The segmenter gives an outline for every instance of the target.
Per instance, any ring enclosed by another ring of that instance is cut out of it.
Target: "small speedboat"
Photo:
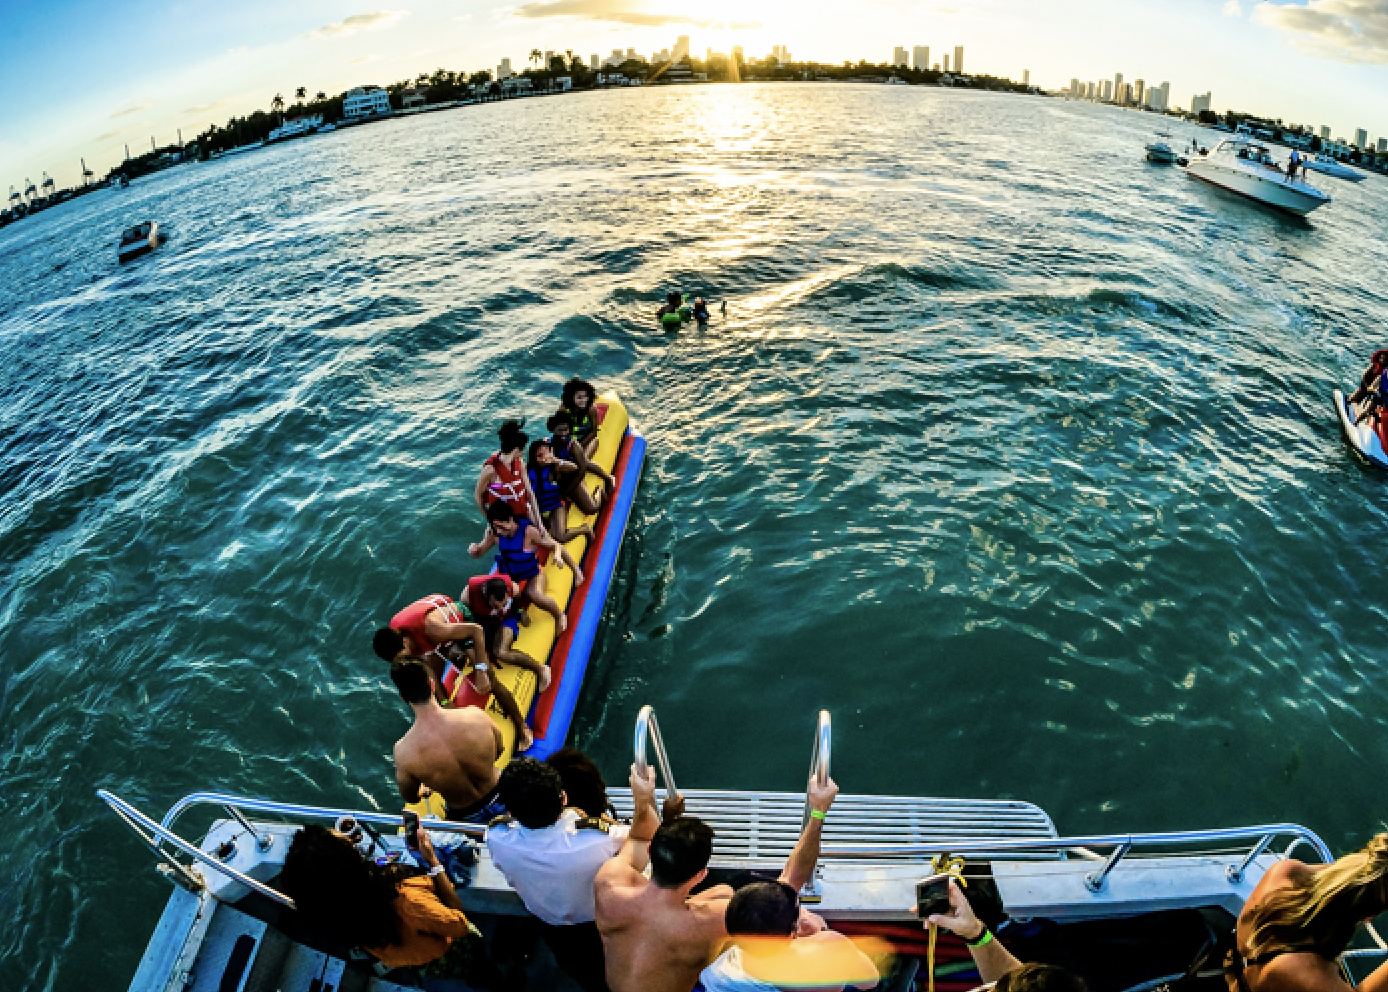
[[[1176,153],[1164,142],[1158,142],[1150,143],[1145,146],[1147,160],[1154,163],[1169,164],[1176,162],[1177,158]]]
[[[146,254],[152,251],[167,240],[167,234],[161,231],[158,224],[154,222],[145,222],[127,229],[121,236],[117,251],[118,261],[125,262]]]
[[[1368,418],[1361,424],[1356,424],[1359,413],[1347,400],[1341,390],[1335,389],[1333,393],[1333,401],[1345,438],[1360,458],[1377,468],[1388,470],[1388,419],[1381,410]]]
[[[1352,182],[1361,182],[1364,178],[1364,174],[1347,166],[1324,154],[1319,154],[1312,158],[1303,159],[1302,165],[1306,169],[1316,171],[1326,175]]]

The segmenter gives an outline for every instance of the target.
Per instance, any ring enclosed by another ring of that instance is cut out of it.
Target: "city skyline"
[[[968,48],[966,71],[1029,81],[1045,89],[1064,90],[1072,77],[1103,83],[1117,63],[1139,70],[1131,78],[1169,80],[1177,94],[1216,92],[1217,108],[1330,125],[1337,134],[1388,134],[1388,45],[1374,47],[1384,15],[1368,0],[1338,0],[1335,16],[1278,2],[1240,4],[1239,0],[1172,0],[1158,11],[1132,0],[1056,0],[1042,11],[1020,0],[978,0],[956,9],[920,9],[901,0],[871,0],[849,18],[824,0],[713,0],[685,9],[674,0],[537,0],[499,9],[470,0],[422,0],[396,10],[330,0],[288,6],[257,0],[227,7],[196,0],[165,9],[116,9],[87,0],[57,0],[56,8],[19,8],[12,17],[10,53],[0,66],[0,81],[12,92],[29,92],[43,78],[43,99],[11,100],[0,114],[0,189],[48,170],[62,187],[80,182],[80,158],[99,175],[122,159],[124,144],[172,143],[179,127],[187,136],[269,104],[276,92],[290,99],[299,85],[336,94],[362,84],[382,85],[439,68],[495,71],[503,57],[523,67],[531,50],[572,51],[584,59],[620,46],[650,55],[687,35],[691,51],[742,49],[758,58],[778,44],[800,61],[883,63],[901,41],[912,66],[925,48],[929,65],[957,64],[956,46]]]

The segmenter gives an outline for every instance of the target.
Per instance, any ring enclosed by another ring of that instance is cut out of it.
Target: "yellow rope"
[[[965,859],[961,857],[953,857],[947,854],[932,856],[931,865],[931,875],[944,874],[958,881],[962,889],[968,886],[963,874]],[[938,926],[930,922],[928,929],[927,963],[928,975],[928,992],[935,992],[935,957]]]

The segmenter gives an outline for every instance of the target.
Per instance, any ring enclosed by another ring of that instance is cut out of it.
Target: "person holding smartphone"
[[[1023,964],[997,940],[988,927],[978,919],[964,894],[954,879],[946,877],[943,881],[947,885],[948,911],[926,914],[921,921],[923,926],[934,924],[960,937],[969,949],[982,981],[996,992],[1085,992],[1085,984],[1080,978],[1057,966],[1037,963]],[[931,886],[928,879],[918,891],[918,914],[921,907],[932,908],[927,899],[938,886]]]

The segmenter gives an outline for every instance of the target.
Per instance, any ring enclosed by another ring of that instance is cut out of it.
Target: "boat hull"
[[[1187,168],[1188,174],[1195,178],[1263,204],[1295,215],[1304,217],[1329,201],[1329,197],[1304,191],[1311,188],[1251,175],[1247,173],[1222,167],[1203,159],[1191,161]]]
[[[1383,434],[1368,423],[1356,425],[1353,419],[1353,413],[1340,389],[1335,389],[1332,394],[1333,403],[1346,441],[1354,451],[1362,460],[1379,469],[1388,470],[1388,453],[1385,449]]]

